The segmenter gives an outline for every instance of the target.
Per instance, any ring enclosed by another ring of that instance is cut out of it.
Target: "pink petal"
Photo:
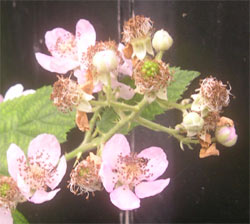
[[[112,168],[114,168],[117,162],[118,156],[120,155],[125,156],[130,154],[130,147],[128,142],[125,136],[121,134],[114,134],[110,139],[105,145],[102,152],[102,159],[104,163],[109,165]]]
[[[74,35],[62,28],[56,28],[50,31],[47,31],[45,35],[45,43],[49,51],[51,52],[52,56],[57,57],[61,57],[63,53],[60,53],[60,49],[58,52],[57,48],[58,42],[64,44],[62,43],[66,43],[70,40],[74,40]]]
[[[121,53],[123,61],[124,61],[124,63],[118,67],[118,72],[123,74],[126,75],[132,76],[133,68],[132,60],[128,59],[124,57],[123,50],[125,46],[123,44],[119,43],[118,47],[118,51]]]
[[[168,165],[168,163],[165,152],[160,148],[158,147],[151,147],[145,149],[138,154],[138,157],[142,157],[148,159],[150,159],[149,160],[145,169],[149,169],[149,173],[152,174],[152,175],[145,177],[144,178],[151,181],[156,179],[164,173]]]
[[[29,199],[30,195],[30,186],[27,184],[26,184],[24,180],[26,175],[22,175],[22,176],[18,174],[17,177],[17,185],[19,189],[25,198]]]
[[[170,178],[166,179],[162,179],[150,182],[142,182],[135,187],[135,193],[139,198],[143,198],[153,196],[163,191],[168,185],[170,181]]]
[[[1,224],[13,224],[13,217],[12,219],[11,211],[9,209],[5,209],[5,208],[0,206],[0,216]]]
[[[3,102],[4,99],[2,95],[0,93],[0,103]]]
[[[122,210],[132,210],[140,207],[140,200],[128,187],[124,186],[120,186],[112,192],[111,191],[110,198],[112,203],[117,207]]]
[[[57,164],[61,154],[61,150],[60,145],[58,141],[54,135],[48,134],[40,134],[30,142],[28,149],[28,154],[29,162],[39,163],[42,168],[54,168]]]
[[[117,182],[117,176],[115,172],[113,172],[111,167],[106,164],[102,163],[99,173],[99,175],[101,178],[103,185],[107,192],[111,192],[112,191],[114,187],[116,182]]]
[[[123,98],[123,99],[127,100],[131,99],[134,95],[135,93],[133,89],[131,87],[119,82],[115,79],[112,79],[112,88],[118,88],[119,90],[119,97]]]
[[[8,149],[7,152],[8,170],[9,173],[14,180],[17,181],[17,175],[18,175],[20,171],[19,170],[20,167],[24,168],[26,165],[26,158],[24,152],[15,144],[11,144]]]
[[[100,82],[97,82],[99,83],[95,85],[93,91],[93,93],[96,93],[102,90],[103,86],[104,85]]]
[[[77,79],[78,84],[80,84],[80,85],[85,83],[86,81],[86,71],[84,70],[77,69],[74,71],[74,75]]]
[[[48,201],[54,198],[58,191],[60,191],[60,189],[56,189],[56,190],[48,192],[41,190],[37,190],[34,194],[29,201],[34,202],[32,203],[38,204],[42,203],[46,201]]]
[[[58,58],[50,56],[40,53],[36,53],[35,55],[38,62],[44,69],[50,71],[50,72],[54,72],[62,74],[64,74],[73,69],[79,66],[79,62],[75,60],[64,58]]]
[[[66,172],[67,167],[67,163],[65,158],[66,157],[62,156],[58,165],[55,172],[54,172],[52,177],[50,178],[46,184],[53,190],[56,188],[61,181],[64,176]]]
[[[21,96],[24,88],[22,85],[23,84],[17,84],[12,86],[7,90],[6,94],[5,92],[4,101],[10,100],[15,98]]]
[[[88,47],[92,45],[95,45],[96,37],[96,33],[94,28],[91,23],[87,20],[83,19],[81,19],[77,22],[76,27],[76,36],[77,46],[79,58],[80,58],[83,52],[86,52]]]

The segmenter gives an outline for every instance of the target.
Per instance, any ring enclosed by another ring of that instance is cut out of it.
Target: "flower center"
[[[159,73],[159,66],[156,62],[150,61],[145,61],[141,69],[142,74],[143,72],[144,77],[154,77],[155,75]]]
[[[147,166],[149,160],[145,158],[141,157],[137,157],[137,153],[132,153],[131,155],[127,155],[125,156],[119,155],[118,158],[116,167],[112,170],[117,174],[118,179],[117,183],[123,185],[127,185],[131,188],[132,188],[143,180],[151,175]]]
[[[73,58],[77,56],[76,46],[76,42],[74,36],[69,34],[68,34],[63,37],[64,38],[59,37],[56,42],[55,49],[50,50],[53,51],[59,55],[59,56],[64,57],[64,56],[69,57],[73,57]]]

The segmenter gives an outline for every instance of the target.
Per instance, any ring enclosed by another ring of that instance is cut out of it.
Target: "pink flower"
[[[64,74],[71,70],[78,68],[81,64],[82,54],[87,51],[88,47],[95,44],[96,36],[95,29],[89,21],[80,18],[76,25],[76,34],[75,36],[69,32],[62,28],[56,28],[50,31],[47,31],[45,35],[45,42],[48,49],[52,56],[50,56],[40,53],[36,53],[35,55],[38,62],[43,68],[51,72],[56,72],[62,74]]]
[[[110,195],[111,202],[121,210],[132,210],[140,207],[140,199],[158,194],[170,183],[170,179],[163,179],[155,180],[164,173],[168,165],[166,155],[162,149],[158,147],[151,147],[145,149],[138,154],[130,152],[129,144],[124,135],[116,134],[106,143],[102,152],[102,163],[99,175],[100,175],[105,189]]]
[[[28,149],[28,156],[27,160],[24,153],[16,144],[11,144],[7,152],[8,169],[9,173],[16,182],[18,187],[23,195],[30,201],[34,203],[42,203],[52,199],[60,189],[54,190],[60,182],[65,174],[67,165],[64,155],[60,159],[61,151],[60,145],[55,136],[48,134],[40,134],[30,142]],[[47,191],[49,187],[52,191]]]
[[[17,97],[19,97],[23,95],[26,95],[35,93],[35,90],[31,89],[25,90],[24,92],[24,88],[22,84],[17,84],[12,86],[7,90],[7,91],[4,96],[4,98],[1,94],[0,97],[0,103],[3,102],[8,101],[6,100],[11,100]]]

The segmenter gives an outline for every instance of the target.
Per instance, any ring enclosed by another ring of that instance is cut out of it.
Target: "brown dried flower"
[[[89,197],[89,192],[93,192],[91,193],[94,194],[94,191],[98,191],[102,190],[102,184],[101,180],[99,176],[99,172],[101,164],[101,158],[97,156],[92,153],[90,153],[88,157],[84,160],[81,161],[71,172],[70,176],[71,178],[68,187],[73,194],[78,195],[83,195],[85,192],[87,195],[86,199],[90,198]]]

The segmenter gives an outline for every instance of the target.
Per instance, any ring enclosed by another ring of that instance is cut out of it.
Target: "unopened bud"
[[[154,36],[152,42],[153,48],[157,51],[165,51],[169,49],[172,45],[173,44],[173,40],[171,36],[170,36],[168,32],[162,29],[158,31],[154,34]]]
[[[194,112],[190,112],[183,118],[183,122],[182,124],[185,128],[187,131],[188,136],[193,136],[200,132],[202,129],[204,124],[204,120],[202,119],[198,113]]]
[[[118,62],[117,56],[115,52],[111,50],[105,50],[96,53],[93,58],[93,65],[97,68],[97,72],[100,73],[106,73],[111,71],[117,68]]]
[[[223,127],[217,127],[215,134],[216,138],[217,141],[221,144],[227,147],[231,147],[231,146],[235,145],[236,142],[238,137],[235,131],[235,130],[234,126],[230,127],[226,126],[221,126]]]

